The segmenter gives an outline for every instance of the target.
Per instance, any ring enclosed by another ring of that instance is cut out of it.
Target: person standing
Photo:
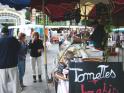
[[[11,36],[9,36],[8,28],[7,27],[3,27],[2,31],[2,35],[0,39],[0,93],[21,93],[21,89],[19,81],[18,68],[17,70],[18,56],[18,52],[20,48],[20,45],[18,41],[15,37]]]
[[[31,58],[32,70],[33,74],[33,78],[34,82],[37,82],[36,77],[37,79],[36,75],[37,77],[36,72],[38,72],[38,76],[39,82],[43,82],[42,81],[41,73],[42,75],[41,68],[41,57],[44,46],[43,48],[43,42],[40,38],[39,40],[39,33],[38,32],[34,32],[33,34],[33,38],[34,39],[30,40],[29,45],[29,49],[31,49],[30,54]],[[37,69],[36,67],[37,64]]]
[[[23,33],[19,33],[18,37],[18,41],[19,41],[21,46],[18,57],[18,64],[19,74],[20,84],[22,88],[22,91],[25,86],[23,83],[23,79],[25,72],[25,65],[27,50],[27,45],[25,39],[26,39],[26,35]]]

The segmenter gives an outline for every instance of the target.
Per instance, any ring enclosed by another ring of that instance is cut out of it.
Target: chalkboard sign
[[[76,62],[70,62],[69,67],[69,93],[124,93],[124,82],[123,78],[124,80],[123,73],[124,75],[123,70],[122,63],[116,62],[117,63],[113,62],[95,62],[97,63],[93,62],[80,62],[74,63]]]

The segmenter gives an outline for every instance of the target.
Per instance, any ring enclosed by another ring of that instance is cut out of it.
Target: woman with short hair
[[[38,76],[39,82],[42,82],[41,73],[42,75],[41,68],[41,57],[44,46],[43,48],[43,41],[41,40],[38,32],[34,32],[32,38],[32,40],[30,40],[29,45],[29,49],[31,49],[30,53],[31,59],[32,69],[33,75],[33,79],[34,83],[37,82],[36,77],[36,75],[37,77],[36,72],[38,72]],[[37,64],[37,69],[36,67]]]

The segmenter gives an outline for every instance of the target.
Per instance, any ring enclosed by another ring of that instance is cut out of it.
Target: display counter
[[[95,49],[94,47],[89,46],[84,48],[84,47],[79,44],[74,44],[72,45],[71,43],[71,45],[67,47],[67,48],[62,51],[59,52],[56,62],[57,64],[56,71],[54,71],[54,75],[53,77],[55,78],[55,82],[57,82],[57,86],[56,89],[57,93],[69,93],[69,80],[68,76],[69,68],[69,64],[71,61],[76,62],[101,62],[103,61],[103,51]]]

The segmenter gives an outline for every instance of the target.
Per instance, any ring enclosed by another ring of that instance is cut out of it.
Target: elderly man
[[[21,93],[21,87],[20,89],[19,79],[17,67],[18,59],[18,52],[20,48],[20,45],[17,39],[11,36],[9,36],[8,29],[7,27],[3,27],[2,32],[1,30],[2,35],[0,39],[0,93]]]

